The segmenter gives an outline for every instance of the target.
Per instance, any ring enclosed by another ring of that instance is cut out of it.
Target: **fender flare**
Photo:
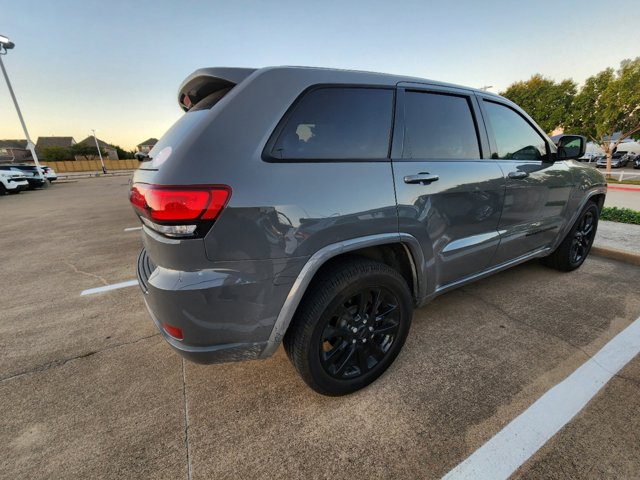
[[[572,216],[569,222],[565,226],[562,232],[558,237],[551,248],[551,252],[555,251],[574,225],[578,218],[578,217],[585,207],[588,201],[590,201],[594,196],[604,194],[605,196],[608,190],[607,186],[599,185],[591,188],[581,201],[579,207]]]
[[[423,253],[418,240],[411,235],[403,233],[388,233],[367,236],[346,240],[325,246],[310,257],[307,261],[294,282],[276,320],[266,345],[260,356],[262,358],[270,357],[276,350],[280,344],[286,332],[296,310],[308,286],[319,269],[330,259],[340,254],[368,247],[396,243],[400,243],[404,246],[412,268],[414,300],[418,303],[425,295],[426,284],[425,279],[425,265]]]

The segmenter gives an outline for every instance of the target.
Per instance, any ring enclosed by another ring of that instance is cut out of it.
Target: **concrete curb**
[[[611,190],[633,191],[635,191],[640,192],[640,186],[629,185],[621,184],[608,184],[608,188]]]
[[[609,258],[620,261],[626,263],[635,265],[640,266],[640,253],[631,252],[626,250],[621,250],[605,247],[599,247],[594,245],[591,249],[591,253],[598,256]]]

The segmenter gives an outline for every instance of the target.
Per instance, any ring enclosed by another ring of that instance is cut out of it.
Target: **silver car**
[[[612,155],[611,164],[611,168],[621,168],[627,165],[628,161],[629,161],[626,152],[617,152]],[[596,164],[596,168],[606,168],[607,164],[607,156],[602,156],[597,159]]]
[[[281,343],[307,385],[325,395],[342,395],[366,386],[382,374],[397,357],[409,331],[413,309],[450,290],[532,259],[542,259],[545,264],[565,272],[578,268],[589,254],[608,187],[601,173],[573,160],[585,155],[585,138],[565,135],[554,144],[526,113],[505,98],[483,91],[418,78],[317,68],[277,67],[259,69],[209,68],[193,72],[180,87],[178,101],[185,113],[144,158],[134,176],[129,198],[143,225],[144,248],[138,260],[138,278],[149,313],[167,342],[181,354],[195,362],[210,363],[270,357]]]

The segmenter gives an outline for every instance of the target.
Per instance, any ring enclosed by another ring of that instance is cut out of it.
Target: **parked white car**
[[[45,165],[42,165],[41,167],[43,171],[44,177],[51,182],[52,182],[58,178],[56,173],[52,168]]]
[[[27,189],[29,185],[28,181],[24,173],[16,171],[8,170],[0,170],[0,194],[9,193],[18,193],[23,190]]]

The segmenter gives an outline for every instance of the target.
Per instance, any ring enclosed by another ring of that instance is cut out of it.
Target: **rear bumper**
[[[17,192],[27,190],[30,184],[26,181],[15,181],[9,180],[11,181],[8,181],[5,188],[9,191],[12,192]]]
[[[234,362],[246,360],[257,359],[266,346],[266,342],[258,343],[243,343],[225,344],[209,346],[196,346],[185,344],[181,341],[170,336],[163,328],[161,322],[156,316],[145,298],[145,305],[152,319],[159,331],[172,348],[185,358],[195,363],[208,364]]]
[[[28,178],[28,188],[37,188],[42,187],[45,183],[45,179],[41,178]]]
[[[155,266],[145,250],[141,251],[138,261],[137,276],[149,314],[166,341],[179,353],[186,358],[197,363],[213,363],[232,362],[258,358],[265,348],[277,316],[304,261],[274,260],[220,262],[213,268],[191,272],[178,271]],[[182,330],[183,339],[174,338],[163,328],[164,323]]]

